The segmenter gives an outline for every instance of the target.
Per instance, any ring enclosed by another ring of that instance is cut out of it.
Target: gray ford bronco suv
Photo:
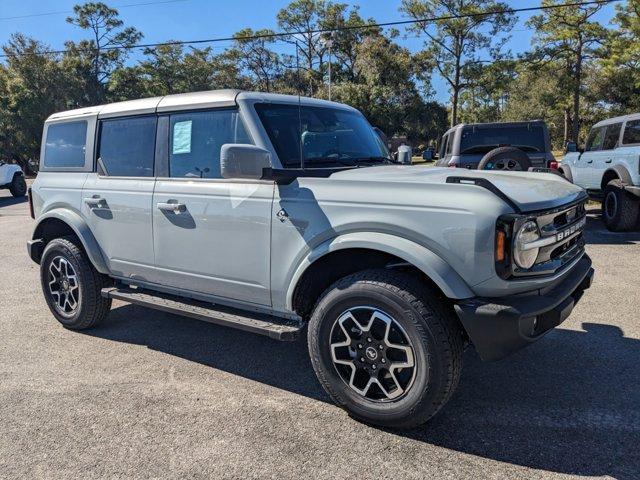
[[[564,321],[593,279],[591,261],[584,251],[585,191],[553,174],[468,171],[392,164],[384,143],[359,111],[339,103],[281,95],[222,90],[137,100],[58,113],[45,120],[40,171],[29,195],[36,228],[28,245],[29,256],[40,265],[42,290],[53,316],[67,329],[89,329],[106,317],[114,299],[187,316],[284,340],[294,340],[305,327],[312,364],[321,384],[336,403],[358,419],[383,426],[410,427],[426,421],[445,404],[460,381],[463,349],[471,344],[483,360],[497,360],[533,342]]]

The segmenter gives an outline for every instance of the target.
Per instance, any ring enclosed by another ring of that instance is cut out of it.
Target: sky
[[[134,26],[144,33],[144,43],[155,43],[171,39],[188,40],[228,37],[242,28],[249,27],[255,30],[266,28],[277,30],[276,13],[288,4],[289,0],[104,0],[109,6],[117,8],[126,25]],[[13,32],[20,32],[44,42],[55,50],[64,48],[64,40],[81,40],[87,34],[76,26],[66,23],[65,19],[80,0],[0,0],[0,45],[5,43]],[[380,23],[406,19],[399,10],[400,0],[337,0],[343,3],[359,6],[361,15],[366,18],[373,18]],[[532,32],[524,25],[529,15],[522,14],[506,47],[514,53],[521,53],[530,47]],[[404,38],[405,30],[401,28],[402,35],[397,41],[411,51],[419,50],[424,39],[411,34]],[[443,101],[448,98],[447,88],[442,79],[434,78],[432,82],[438,100]],[[540,0],[505,0],[513,9],[539,5]],[[614,12],[614,5],[608,5],[599,15],[598,19],[603,25],[607,25]],[[211,43],[215,51],[220,51],[231,42]]]

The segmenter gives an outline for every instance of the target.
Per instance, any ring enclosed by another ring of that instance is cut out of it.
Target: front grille
[[[549,238],[555,240],[549,244],[540,248],[536,262],[532,268],[527,270],[514,269],[514,276],[548,275],[559,271],[574,260],[580,257],[584,251],[585,242],[583,233],[586,220],[586,211],[585,207],[586,201],[535,214],[532,218],[538,225],[542,239]]]

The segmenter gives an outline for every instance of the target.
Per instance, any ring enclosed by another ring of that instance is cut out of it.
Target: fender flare
[[[388,234],[375,232],[354,232],[341,235],[328,240],[317,246],[305,256],[296,269],[288,284],[286,296],[286,306],[288,310],[293,310],[293,296],[298,283],[307,269],[317,260],[329,253],[341,250],[354,248],[375,250],[393,255],[402,259],[419,269],[433,281],[448,298],[455,299],[471,298],[475,296],[467,284],[454,269],[439,256],[427,248],[408,239]]]
[[[62,208],[55,208],[47,212],[39,217],[33,235],[33,241],[41,237],[38,236],[39,228],[43,222],[49,219],[54,219],[62,221],[69,226],[80,240],[89,259],[98,272],[109,275],[109,271],[100,247],[89,227],[82,217],[78,213],[74,211]]]
[[[559,171],[569,182],[573,184],[573,179],[570,167],[567,165],[563,165],[561,164],[558,169]]]
[[[614,172],[619,179],[626,185],[632,185],[633,183],[631,175],[625,167],[621,165],[614,165],[606,170],[603,174],[601,184],[601,188],[603,191],[607,184],[604,184],[604,180],[609,172]]]

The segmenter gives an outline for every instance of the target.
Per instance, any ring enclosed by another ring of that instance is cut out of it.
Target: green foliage
[[[462,92],[475,86],[478,79],[477,66],[484,61],[479,55],[484,54],[494,60],[500,58],[502,48],[508,37],[504,35],[512,29],[516,19],[514,15],[508,12],[495,14],[510,8],[506,3],[490,0],[402,0],[401,11],[417,21],[409,27],[409,31],[426,36],[425,49],[418,55],[421,62],[430,71],[436,70],[449,85],[451,92],[451,125],[458,123],[458,111],[460,96]],[[440,18],[434,21],[423,21],[430,18]]]

